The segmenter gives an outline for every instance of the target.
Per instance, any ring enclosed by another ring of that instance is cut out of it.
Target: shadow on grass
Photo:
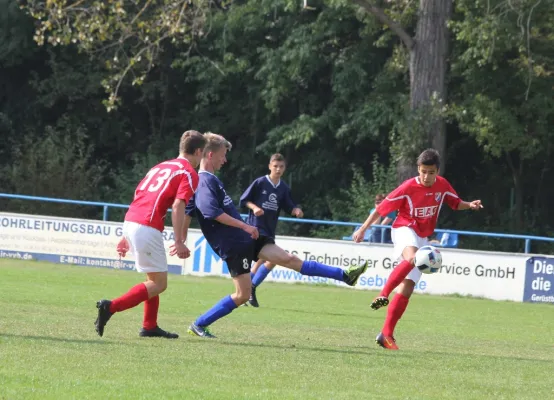
[[[522,361],[543,363],[548,364],[552,364],[552,360],[518,356],[500,355],[474,354],[476,353],[449,352],[433,351],[425,350],[425,354],[429,354],[440,357],[443,361],[445,356],[460,357],[464,356],[466,357],[470,357],[474,359],[480,359],[503,360]],[[421,351],[415,353],[411,353],[414,358],[421,358]]]
[[[252,348],[271,349],[295,351],[311,351],[321,353],[349,354],[354,355],[362,355],[387,357],[393,354],[392,352],[381,349],[376,345],[372,346],[366,346],[342,348],[311,347],[311,346],[291,344],[283,345],[260,343],[251,343],[239,342],[223,341],[219,339],[209,339],[196,338],[187,342],[190,344],[204,344],[212,346],[215,344],[217,345]],[[402,357],[413,357],[413,354],[395,352],[393,356]]]
[[[120,342],[116,343],[111,342],[99,339],[97,340],[80,339],[70,338],[65,338],[49,336],[27,335],[22,335],[6,333],[0,333],[0,339],[5,338],[13,338],[22,339],[37,340],[57,342],[66,343],[93,344],[101,345],[112,344],[121,344]]]
[[[347,311],[343,312],[329,312],[317,310],[317,315],[324,315],[336,317],[361,318],[366,318],[370,315],[369,311],[371,311],[368,304],[368,313],[352,313]],[[271,310],[289,312],[314,315],[312,314],[316,313],[312,310],[297,309],[277,307],[265,307],[264,305],[263,309]],[[381,313],[381,319],[385,317]]]
[[[221,345],[225,346],[274,349],[281,350],[298,351],[309,351],[323,353],[348,354],[355,355],[364,355],[372,357],[378,357],[411,359],[418,360],[422,358],[422,351],[392,351],[383,349],[372,343],[365,346],[351,346],[346,348],[313,347],[304,345],[290,344],[283,345],[260,343],[251,343],[223,341],[219,339],[206,339],[196,338],[187,342],[191,344]],[[455,352],[437,351],[430,351],[426,350],[424,354],[437,356],[446,361],[448,357],[455,357],[466,356],[477,359],[505,360],[535,362],[551,364],[552,360],[539,359],[530,357],[477,354],[471,354]]]

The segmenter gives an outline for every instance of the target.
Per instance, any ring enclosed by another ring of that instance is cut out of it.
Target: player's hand
[[[475,200],[469,203],[470,210],[478,210],[482,208],[483,208],[483,206],[481,202],[481,200]]]
[[[249,225],[245,224],[247,225],[242,229],[245,231],[254,239],[258,239],[259,235],[258,229],[256,227]]]
[[[125,257],[127,252],[129,251],[129,244],[125,237],[122,237],[118,244],[117,245],[116,250],[120,258]]]
[[[353,240],[355,243],[359,243],[363,241],[364,239],[365,234],[366,230],[361,228],[357,229],[352,236]]]
[[[294,208],[291,214],[296,217],[298,218],[302,218],[304,215],[302,209],[298,208]]]
[[[262,208],[258,207],[256,207],[253,211],[254,215],[257,217],[264,215],[264,210]]]
[[[190,255],[190,251],[187,247],[183,242],[176,241],[175,243],[170,246],[170,256],[178,255],[176,256],[180,258],[184,259],[188,258]]]

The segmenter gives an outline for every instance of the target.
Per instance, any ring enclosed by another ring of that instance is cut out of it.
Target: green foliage
[[[350,188],[341,190],[343,200],[334,201],[330,199],[332,203],[333,218],[337,220],[341,220],[364,221],[369,214],[369,212],[374,206],[374,199],[377,194],[387,194],[393,190],[396,186],[396,172],[394,166],[388,167],[379,162],[377,155],[375,154],[371,163],[373,173],[370,181],[365,178],[362,170],[355,166],[351,166],[353,175]]]
[[[56,127],[47,126],[44,133],[24,136],[13,148],[15,163],[2,167],[2,172],[8,192],[38,196],[43,196],[81,200],[89,200],[95,197],[106,171],[106,162],[93,160],[93,145],[89,143],[85,128],[81,126],[74,126],[66,119],[62,119]],[[59,213],[76,216],[74,207],[68,206],[61,208],[50,203],[31,203],[27,202],[17,206],[18,211],[24,212],[50,214],[55,209]]]
[[[456,38],[452,68],[453,81],[459,81],[459,90],[454,92],[449,112],[462,130],[473,136],[487,155],[506,162],[513,182],[506,182],[515,190],[515,204],[508,216],[510,228],[519,230],[531,228],[536,222],[535,216],[545,204],[543,199],[533,198],[544,192],[544,175],[525,172],[551,168],[553,132],[551,123],[554,119],[554,97],[551,92],[554,85],[554,10],[549,2],[533,1],[456,1],[456,18],[450,24]]]
[[[333,220],[358,222],[364,222],[371,209],[375,207],[375,196],[378,194],[387,194],[393,190],[396,186],[396,170],[394,166],[388,167],[379,161],[377,154],[374,154],[371,164],[372,172],[371,180],[366,179],[362,170],[355,165],[351,165],[352,177],[351,186],[347,189],[341,189],[339,196],[329,195],[327,200],[331,210]],[[312,236],[326,238],[339,238],[343,236],[348,235],[353,231],[353,227],[316,227],[312,232]]]
[[[147,74],[155,65],[166,41],[191,44],[195,37],[203,37],[206,33],[206,23],[213,8],[223,7],[225,3],[208,0],[135,0],[131,1],[115,0],[108,1],[88,0],[27,0],[23,6],[39,23],[34,38],[40,46],[46,42],[53,46],[64,45],[74,45],[81,51],[94,55],[103,61],[110,74],[102,83],[109,97],[105,102],[108,111],[113,110],[119,100],[119,89],[124,79],[129,75],[133,76],[132,85],[139,85],[143,83]]]
[[[440,227],[524,233],[549,234],[554,228],[554,213],[550,211],[554,190],[548,179],[554,165],[552,122],[554,118],[554,9],[547,1],[458,0],[450,26],[452,34],[447,104],[433,100],[428,106],[409,113],[409,53],[393,32],[350,0],[309,0],[310,9],[303,9],[301,0],[239,0],[221,7],[214,1],[155,0],[127,1],[30,1],[22,11],[14,1],[0,0],[0,50],[0,149],[3,189],[20,193],[129,203],[137,181],[152,164],[176,155],[179,136],[186,128],[223,133],[235,145],[220,175],[235,200],[255,177],[266,173],[267,157],[278,150],[290,161],[285,178],[309,218],[360,221],[365,218],[376,192],[389,192],[396,161],[421,150],[430,121],[447,116],[447,176],[463,199],[480,197],[485,205],[484,213],[464,214],[441,212]],[[35,166],[28,171],[36,176],[28,184],[23,176],[26,162],[37,164],[25,149],[39,144],[52,153],[56,145],[64,150],[54,154],[47,171],[70,174],[61,167],[81,145],[88,161],[82,173],[101,166],[102,181],[72,178],[72,184],[44,185]],[[413,35],[420,5],[413,1],[374,1]],[[281,233],[339,236],[352,233],[350,227],[331,233],[316,226],[280,224]],[[59,214],[59,209],[31,203],[10,203],[10,209]],[[65,215],[93,215],[91,209],[61,209]],[[106,105],[118,109],[108,114],[103,104],[106,88],[113,95]],[[33,42],[34,22],[40,37],[48,46],[38,46]],[[12,178],[14,165],[24,182],[15,186]],[[178,26],[177,8],[187,6]],[[471,244],[499,248],[499,242]],[[121,219],[122,213],[113,211],[110,218]],[[41,142],[51,136],[52,146]]]

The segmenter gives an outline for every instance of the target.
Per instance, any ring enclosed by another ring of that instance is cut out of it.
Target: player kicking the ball
[[[113,314],[132,308],[144,301],[144,313],[143,328],[138,334],[143,337],[179,338],[177,334],[168,332],[158,327],[157,322],[159,294],[166,290],[168,268],[162,233],[164,229],[164,221],[168,208],[172,208],[172,219],[175,241],[170,247],[170,255],[176,255],[180,258],[187,258],[191,253],[184,243],[185,239],[183,231],[186,205],[193,195],[198,185],[198,175],[195,169],[199,165],[206,139],[202,134],[196,131],[186,131],[181,137],[178,158],[165,161],[153,167],[137,186],[134,198],[126,215],[123,226],[123,237],[117,248],[119,255],[124,256],[130,249],[134,255],[137,272],[146,273],[147,281],[133,287],[122,296],[112,300],[101,300],[97,302],[98,314],[95,324],[97,335],[103,336],[105,325]]]
[[[214,337],[207,328],[212,324],[249,300],[252,286],[250,271],[252,261],[259,258],[299,272],[305,275],[332,278],[353,286],[367,269],[367,263],[362,266],[352,267],[346,271],[336,267],[329,266],[312,261],[303,261],[275,245],[271,238],[259,235],[258,228],[244,223],[231,198],[226,194],[223,183],[213,174],[225,164],[227,151],[231,149],[231,144],[222,136],[211,133],[205,133],[207,141],[200,167],[198,188],[192,200],[187,206],[187,216],[185,220],[185,232],[188,228],[192,215],[196,216],[204,236],[214,251],[226,262],[235,287],[235,293],[223,298],[210,309],[195,320],[190,326],[188,332],[193,335],[209,338]]]
[[[286,169],[286,162],[283,155],[277,153],[270,156],[269,169],[271,174],[255,179],[240,197],[240,206],[249,208],[247,223],[254,226],[258,229],[261,239],[269,243],[275,243],[275,239],[276,229],[280,212],[282,208],[290,214],[299,218],[303,218],[303,212],[301,208],[296,205],[292,198],[290,189],[286,183],[280,180]],[[253,307],[259,307],[256,295],[256,289],[265,279],[269,273],[275,266],[275,264],[259,259],[252,269],[252,290],[249,302]]]
[[[376,310],[389,304],[389,295],[398,286],[397,293],[392,300],[381,333],[377,336],[376,341],[382,347],[393,350],[398,350],[393,334],[397,323],[405,311],[415,286],[421,277],[421,271],[414,264],[414,259],[417,249],[428,244],[428,237],[432,235],[436,226],[438,215],[444,202],[454,210],[478,210],[483,208],[480,199],[469,202],[462,201],[445,178],[438,176],[440,161],[439,153],[433,149],[427,149],[420,154],[417,160],[418,171],[419,175],[404,182],[387,196],[369,216],[365,222],[353,235],[354,241],[358,243],[362,242],[366,230],[382,216],[386,216],[393,211],[398,211],[398,215],[393,223],[391,236],[394,246],[394,258],[402,261],[391,273],[380,294],[371,304],[371,308]]]

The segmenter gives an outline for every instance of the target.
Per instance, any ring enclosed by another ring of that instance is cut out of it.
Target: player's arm
[[[446,186],[446,190],[444,196],[444,200],[448,205],[448,206],[454,210],[466,210],[470,209],[475,211],[483,208],[481,200],[476,200],[469,202],[464,201],[460,199],[456,192],[452,187],[448,181],[445,181]]]
[[[188,230],[196,209],[194,195],[189,201],[185,209],[185,214],[183,228],[183,233],[184,241],[186,242],[188,235]]]
[[[171,216],[174,234],[175,242],[170,248],[170,255],[176,255],[180,258],[186,258],[190,256],[190,252],[184,243],[185,239],[184,232],[185,210],[187,202],[183,199],[176,198],[172,206],[172,214]]]
[[[218,198],[215,188],[207,184],[199,187],[195,196],[195,205],[205,218],[215,220],[220,223],[226,225],[241,229],[250,234],[254,239],[258,239],[258,232],[256,228],[230,216],[229,214],[225,213],[218,200]]]
[[[370,226],[378,222],[381,216],[386,216],[390,213],[399,209],[405,200],[405,193],[407,189],[407,183],[404,183],[391,192],[376,208],[368,217],[362,226],[354,232],[353,239],[357,244],[363,241],[365,233]]]
[[[241,229],[250,234],[253,239],[257,239],[259,235],[256,227],[249,225],[242,221],[236,219],[224,212],[214,219],[222,224],[230,226]]]
[[[190,215],[185,214],[183,226],[183,237],[185,242],[186,242],[188,235],[188,229],[189,229],[192,218]]]
[[[255,216],[260,216],[264,214],[263,208],[257,206],[252,200],[253,200],[257,191],[257,179],[251,183],[251,184],[244,192],[240,197],[239,206],[242,207],[246,207],[253,212]]]
[[[194,173],[195,174],[182,174],[174,202],[172,208],[172,221],[174,232],[174,244],[170,246],[170,255],[176,255],[180,258],[188,258],[190,255],[190,251],[185,244],[185,242],[187,235],[189,220],[185,229],[185,223],[188,207],[190,202],[194,207],[194,203],[192,199],[199,182],[198,174]]]
[[[298,218],[302,218],[304,214],[302,210],[294,201],[291,193],[290,188],[287,187],[287,188],[284,199],[284,205],[285,211]]]
[[[478,210],[482,208],[483,208],[483,206],[481,202],[481,200],[473,200],[475,201],[468,202],[464,201],[460,201],[458,205],[457,210],[467,210],[469,209],[474,210]]]
[[[255,204],[252,202],[249,201],[245,204],[247,208],[249,208],[253,212],[255,216],[260,216],[264,214],[264,213],[263,209],[259,207]]]
[[[352,237],[353,237],[354,242],[359,243],[363,241],[365,234],[365,233],[370,226],[374,224],[379,220],[381,216],[377,210],[376,208],[368,217],[361,227],[357,229],[354,233]]]

